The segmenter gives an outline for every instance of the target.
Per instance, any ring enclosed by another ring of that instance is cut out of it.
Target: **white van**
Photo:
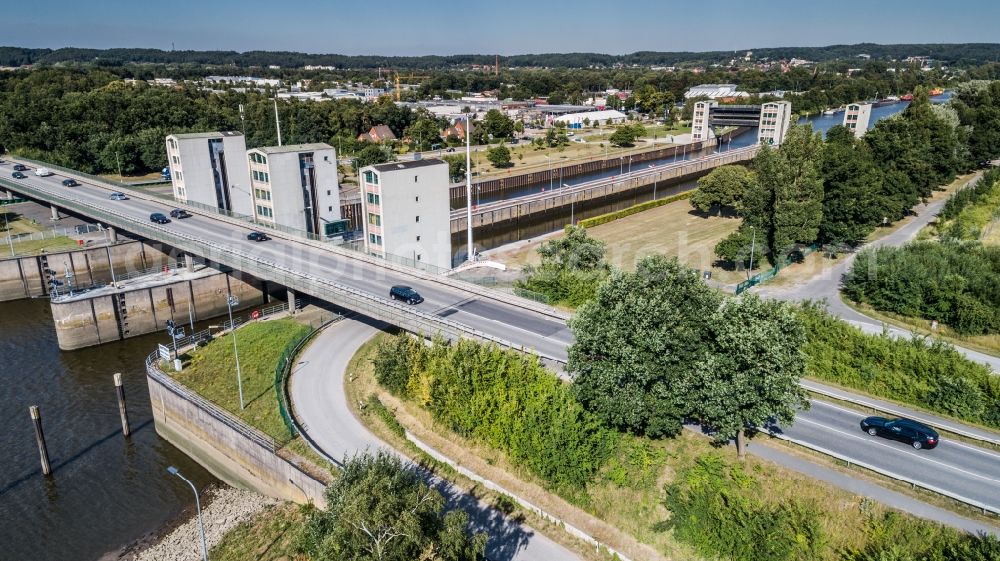
[[[41,177],[45,177],[54,175],[52,171],[46,168],[42,167],[35,169],[35,175]]]

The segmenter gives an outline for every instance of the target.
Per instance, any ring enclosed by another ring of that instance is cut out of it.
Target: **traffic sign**
[[[171,356],[170,348],[163,344],[158,344],[158,353],[161,360],[170,360]]]

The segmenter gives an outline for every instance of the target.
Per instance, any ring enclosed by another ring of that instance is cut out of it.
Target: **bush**
[[[645,202],[617,211],[578,221],[578,225],[583,228],[590,228],[629,216],[649,209],[654,208],[675,202],[681,200],[689,199],[696,190],[692,190],[665,198]]]
[[[736,561],[770,561],[813,560],[819,558],[826,542],[821,527],[820,512],[816,505],[797,499],[775,504],[766,502],[755,478],[744,470],[741,464],[728,465],[719,454],[711,454],[697,459],[696,463],[679,474],[676,480],[666,487],[665,505],[672,514],[670,520],[659,525],[660,529],[672,528],[678,539],[693,546],[705,557],[720,557]]]
[[[814,302],[801,307],[800,316],[806,328],[808,342],[804,348],[807,358],[806,372],[809,376],[865,392],[872,395],[922,407],[966,421],[1000,427],[1000,377],[994,376],[988,367],[969,360],[948,344],[938,341],[929,342],[922,338],[897,338],[887,334],[870,335],[832,316]]]
[[[460,435],[483,443],[506,453],[512,461],[557,488],[581,488],[598,472],[615,446],[616,436],[576,402],[568,388],[536,361],[519,353],[466,340],[451,344],[439,340],[429,347],[398,342],[378,347],[377,355],[403,351],[412,367],[405,395],[429,409],[435,419]],[[390,360],[378,355],[375,360]]]

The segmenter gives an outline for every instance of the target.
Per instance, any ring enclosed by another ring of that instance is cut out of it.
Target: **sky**
[[[1000,0],[851,0],[689,1],[665,0],[480,1],[306,0],[166,0],[48,0],[10,1],[4,8],[0,45],[55,48],[68,46],[93,48],[134,47],[187,50],[276,50],[321,53],[392,55],[587,52],[622,54],[643,50],[668,51],[736,50],[759,47],[810,46],[866,42],[884,43],[1000,42]]]

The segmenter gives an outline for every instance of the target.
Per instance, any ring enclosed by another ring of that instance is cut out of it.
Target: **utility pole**
[[[755,228],[751,225],[752,235],[752,241],[751,248],[749,269],[747,275],[749,281],[750,275],[753,269],[753,260],[755,249]]]
[[[245,405],[242,386],[241,375],[241,368],[238,354],[236,328],[232,315],[232,308],[240,303],[236,296],[229,294],[227,297],[227,303],[228,307],[230,328],[233,339],[234,356],[237,374],[239,396],[241,409],[245,409]]]
[[[282,146],[282,141],[279,116],[277,104],[277,98],[273,99],[277,135],[278,147]]]
[[[465,114],[466,124],[465,130],[466,146],[466,177],[467,211],[467,235],[468,253],[467,258],[469,262],[473,262],[475,257],[474,253],[473,238],[472,192],[471,171],[471,114]]]

